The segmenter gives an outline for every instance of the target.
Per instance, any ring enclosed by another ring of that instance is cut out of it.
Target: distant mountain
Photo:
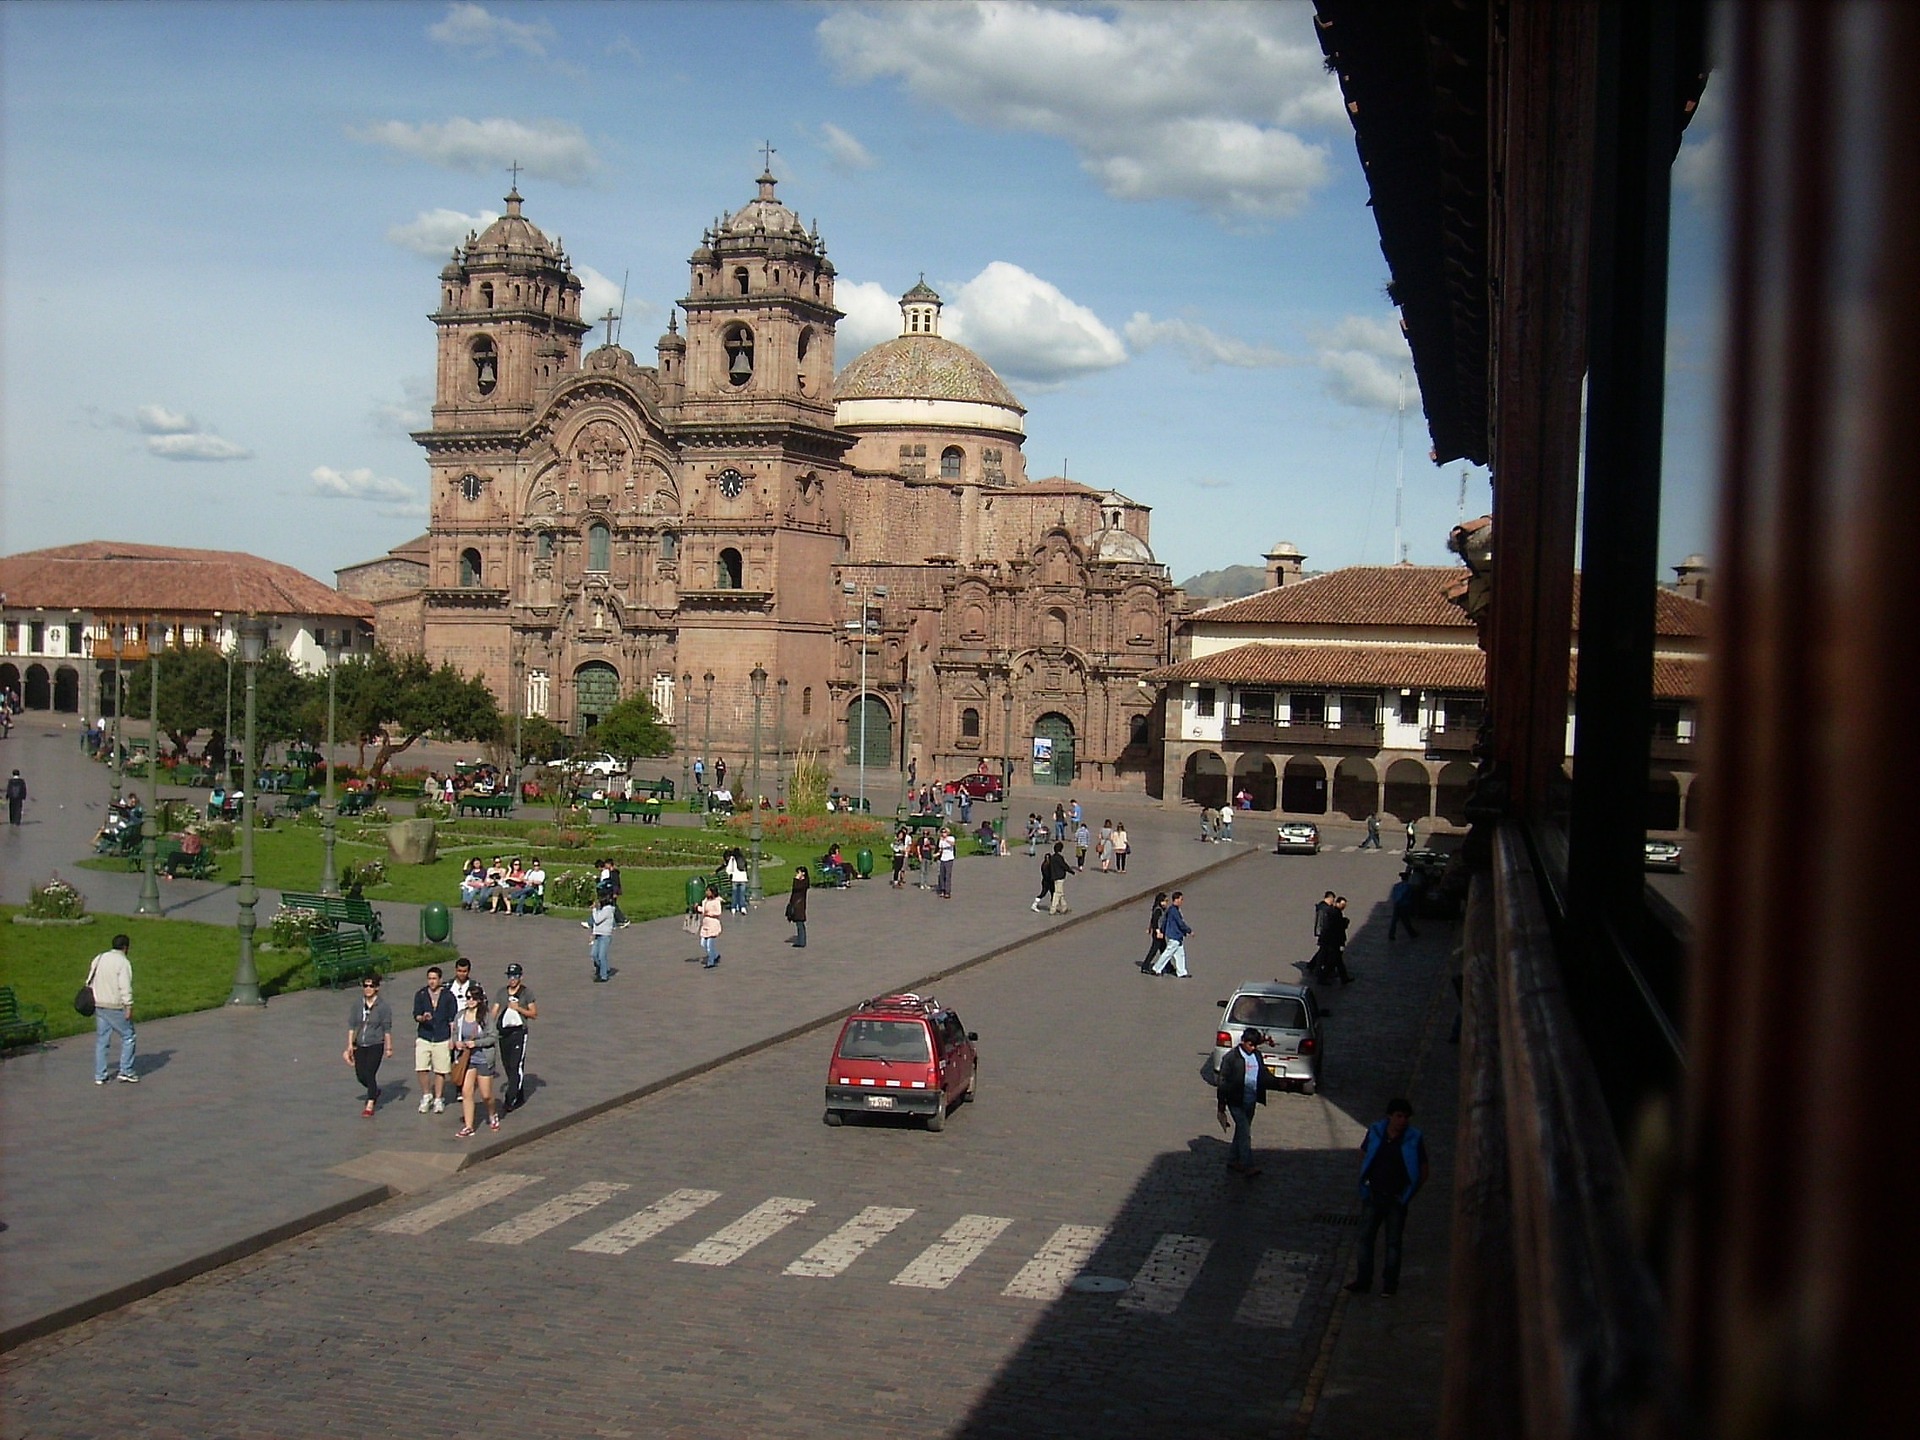
[[[1206,600],[1221,600],[1238,598],[1257,593],[1268,588],[1265,567],[1254,565],[1234,565],[1223,569],[1206,571],[1180,583],[1189,596]]]

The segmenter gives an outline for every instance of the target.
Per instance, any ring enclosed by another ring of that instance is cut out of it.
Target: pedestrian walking
[[[1044,823],[1036,812],[1030,812],[1026,829],[1026,854],[1030,859],[1036,855],[1038,845],[1044,837],[1045,831]]]
[[[1361,844],[1358,848],[1379,850],[1381,846],[1381,836],[1379,820],[1377,813],[1370,813],[1366,818],[1366,834]]]
[[[1128,857],[1130,852],[1130,840],[1123,820],[1116,827],[1113,838],[1112,847],[1116,872],[1124,874],[1126,870]]]
[[[344,1060],[353,1067],[357,1080],[364,1092],[363,1116],[373,1118],[380,1095],[378,1072],[383,1060],[391,1057],[393,1017],[390,1007],[380,993],[381,977],[374,975],[363,978],[362,995],[354,1004],[351,1015]]]
[[[1162,927],[1167,907],[1167,892],[1156,893],[1151,910],[1148,928],[1149,942],[1146,953],[1138,968],[1144,973],[1151,972],[1154,962],[1163,951],[1166,943]]]
[[[28,797],[28,789],[19,769],[14,768],[8,780],[5,789],[9,825],[18,826],[22,824],[23,805]]]
[[[723,930],[721,919],[722,907],[717,888],[709,884],[705,896],[697,908],[698,916],[698,934],[702,950],[702,969],[714,969],[722,958],[717,947],[719,938]]]
[[[957,853],[957,842],[951,829],[943,827],[940,833],[937,855],[938,863],[938,880],[936,893],[941,898],[952,898],[952,885],[953,869]]]
[[[1170,966],[1176,978],[1190,978],[1186,963],[1186,938],[1194,932],[1186,918],[1183,908],[1184,892],[1176,890],[1170,895],[1166,911],[1162,918],[1161,931],[1165,940],[1165,947],[1148,972],[1155,975],[1164,974]]]
[[[724,788],[726,784],[727,764],[723,757],[715,760],[714,769],[716,788]]]
[[[731,902],[729,908],[733,914],[743,915],[747,912],[749,873],[742,852],[736,847],[728,850],[725,857],[724,873],[731,886]]]
[[[617,910],[611,898],[602,892],[596,896],[587,921],[580,923],[590,931],[590,956],[594,969],[594,983],[605,983],[611,979],[610,954],[611,938],[617,923]],[[717,893],[710,886],[707,892],[711,895]]]
[[[1223,1129],[1227,1128],[1230,1117],[1233,1133],[1227,1169],[1250,1180],[1262,1172],[1253,1162],[1251,1131],[1256,1106],[1263,1104],[1274,1082],[1259,1056],[1258,1047],[1265,1037],[1258,1029],[1250,1027],[1242,1031],[1239,1042],[1220,1063],[1216,1080],[1217,1112]]]
[[[1418,939],[1418,933],[1412,923],[1413,908],[1417,893],[1411,871],[1404,871],[1389,893],[1390,916],[1388,934],[1389,941],[1395,940],[1397,930],[1403,926],[1411,938]]]
[[[705,790],[705,768],[703,758],[696,757],[692,760],[691,769],[694,788],[697,792]]]
[[[910,844],[909,831],[903,826],[896,830],[890,845],[892,864],[891,887],[897,889],[905,888],[904,874]]]
[[[1040,879],[1040,890],[1031,907],[1036,912],[1046,909],[1050,910],[1055,886],[1053,859],[1054,852],[1050,851],[1042,857],[1039,869]]]
[[[795,934],[789,942],[793,948],[806,948],[807,899],[810,887],[810,875],[805,865],[797,866],[785,910],[785,918],[795,926]],[[899,877],[904,858],[904,849],[896,849],[895,889],[901,884]]]
[[[973,801],[970,791],[962,789],[958,795],[959,813],[959,818],[963,827],[970,825]]]
[[[1069,910],[1065,902],[1065,880],[1072,871],[1063,851],[1063,843],[1055,841],[1047,862],[1051,864],[1053,872],[1053,887],[1048,909],[1049,914],[1067,914]]]
[[[110,948],[95,956],[90,965],[86,985],[93,992],[96,1027],[95,1085],[105,1085],[109,1079],[108,1063],[111,1037],[118,1036],[120,1045],[117,1079],[126,1083],[137,1083],[139,1078],[134,1069],[137,1042],[133,1019],[134,998],[132,973],[129,954],[131,940],[125,933],[113,936]]]
[[[441,1113],[445,1110],[444,1087],[450,1071],[452,1028],[459,1015],[452,992],[442,985],[443,973],[438,966],[428,968],[425,985],[416,992],[412,1011],[416,1024],[415,1066],[421,1089],[419,1113]]]
[[[1085,823],[1082,821],[1077,823],[1074,834],[1076,854],[1074,869],[1076,873],[1084,871],[1088,851],[1092,844],[1092,834]]]
[[[1408,1205],[1430,1176],[1430,1165],[1422,1133],[1410,1125],[1412,1108],[1408,1099],[1390,1099],[1385,1118],[1372,1124],[1361,1144],[1360,1194],[1362,1213],[1356,1278],[1345,1287],[1351,1293],[1366,1293],[1371,1289],[1375,1240],[1382,1227],[1386,1230],[1381,1295],[1389,1298],[1397,1292],[1402,1260],[1402,1238]]]
[[[1054,837],[1056,841],[1064,842],[1067,836],[1067,817],[1064,803],[1057,802],[1054,811]]]
[[[471,1138],[476,1132],[476,1101],[484,1101],[489,1129],[499,1130],[501,1122],[493,1087],[497,1069],[498,1031],[483,987],[475,982],[466,993],[461,1014],[454,1027],[453,1050],[467,1061],[461,1086],[462,1126],[456,1133],[457,1138]]]
[[[1198,838],[1202,843],[1212,843],[1214,838],[1215,812],[1211,806],[1204,806],[1200,813],[1200,832]]]
[[[1069,802],[1069,819],[1071,827],[1077,831],[1081,825],[1084,817],[1080,802],[1075,798]]]
[[[1411,820],[1407,823],[1406,842],[1406,852],[1411,853],[1416,847],[1416,822]]]
[[[1319,925],[1318,946],[1312,967],[1315,975],[1324,982],[1329,981],[1337,975],[1343,985],[1353,983],[1344,959],[1344,949],[1349,927],[1345,897],[1337,897]]]
[[[1101,873],[1109,873],[1112,865],[1112,842],[1114,830],[1112,819],[1105,819],[1096,838],[1095,849]]]
[[[499,1040],[499,1065],[502,1081],[502,1113],[510,1113],[526,1102],[525,1062],[530,1026],[537,1017],[537,1003],[532,991],[525,985],[523,967],[516,961],[506,967],[506,987],[499,1000],[496,1023]]]
[[[471,961],[466,958],[456,958],[453,978],[449,987],[453,995],[454,1009],[456,1020],[462,1012],[466,996],[472,988]]]

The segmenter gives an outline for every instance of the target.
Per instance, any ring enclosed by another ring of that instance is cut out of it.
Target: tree
[[[165,651],[159,655],[160,723],[176,754],[186,755],[194,738],[203,730],[211,732],[205,753],[217,755],[228,738],[225,734],[229,697],[229,664],[219,649],[205,645]],[[320,686],[320,720],[324,722],[324,680],[300,673],[284,651],[268,650],[260,662],[256,680],[256,733],[261,746],[278,740],[313,739],[320,733],[307,716],[316,685]],[[128,671],[125,714],[134,718],[147,718],[151,682],[146,661]],[[236,728],[243,723],[245,668],[236,658],[232,665],[232,707]]]
[[[526,716],[520,721],[520,763],[545,762],[564,758],[570,753],[571,740],[558,726],[544,716]]]
[[[674,752],[674,739],[671,729],[662,723],[655,708],[647,696],[636,692],[615,704],[587,734],[588,746],[596,746],[627,762],[643,756],[668,756]]]
[[[393,756],[430,734],[463,741],[490,742],[501,734],[502,718],[497,701],[480,677],[463,677],[446,662],[436,669],[418,655],[397,656],[381,647],[371,655],[343,663],[336,675],[336,733],[355,737],[364,763],[366,745],[378,747],[369,774],[380,775]]]

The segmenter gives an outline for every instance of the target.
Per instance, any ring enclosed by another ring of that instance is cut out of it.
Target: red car
[[[838,1127],[849,1113],[907,1114],[924,1116],[929,1131],[943,1130],[949,1107],[974,1097],[977,1083],[976,1034],[966,1031],[957,1015],[933,998],[905,992],[863,1002],[844,1022],[835,1043],[826,1085],[824,1123]]]
[[[965,793],[977,801],[997,803],[1002,799],[1002,782],[999,776],[987,773],[975,772],[960,777],[947,783],[943,788]]]

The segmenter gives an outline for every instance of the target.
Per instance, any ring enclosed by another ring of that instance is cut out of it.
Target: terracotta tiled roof
[[[1157,683],[1208,682],[1231,685],[1265,686],[1269,685],[1397,687],[1454,690],[1478,690],[1485,686],[1485,655],[1472,645],[1444,646],[1257,644],[1245,645],[1157,670],[1143,678]]]
[[[0,557],[0,588],[9,606],[108,612],[140,612],[157,616],[213,613],[354,618],[371,621],[372,608],[291,567],[243,553],[98,541]]]
[[[1020,494],[1036,493],[1101,497],[1109,493],[1097,490],[1092,487],[1062,476],[1050,476],[1030,481],[1026,485],[1015,487],[1015,493]]]
[[[1209,623],[1260,625],[1390,625],[1472,629],[1471,622],[1445,598],[1448,587],[1468,575],[1463,568],[1402,565],[1346,568],[1205,608],[1191,618]]]

